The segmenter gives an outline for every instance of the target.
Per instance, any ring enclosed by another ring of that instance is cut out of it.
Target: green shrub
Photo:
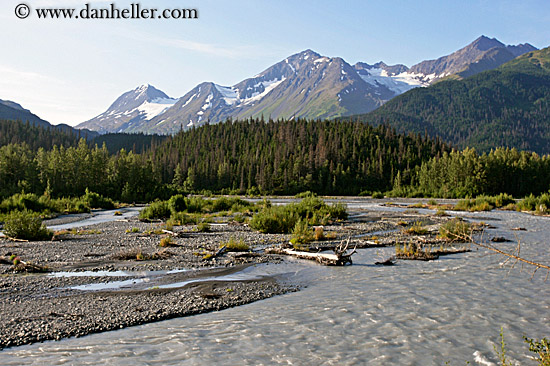
[[[439,231],[439,235],[441,238],[453,241],[466,241],[472,233],[471,225],[464,221],[459,218],[454,218],[441,225]]]
[[[303,250],[308,248],[307,244],[308,244],[314,240],[314,233],[305,220],[300,219],[296,224],[293,230],[291,239],[290,241],[294,248]]]
[[[22,211],[13,211],[6,216],[3,232],[9,237],[28,240],[49,240],[53,237],[53,232],[46,228],[46,227],[38,216],[27,210]]]
[[[265,208],[253,216],[250,222],[250,227],[263,233],[289,233],[296,224],[299,218],[296,212],[293,211],[286,206],[275,206],[271,207]]]
[[[450,215],[444,210],[445,209],[440,208],[438,208],[436,213],[435,214],[436,216],[445,217]]]
[[[534,211],[541,214],[546,214],[549,212],[550,204],[550,194],[546,193],[536,197],[532,194],[526,197],[517,204],[517,208],[522,211]]]
[[[498,194],[495,198],[494,206],[498,208],[499,208],[515,203],[515,201],[511,195],[504,193]]]
[[[27,210],[35,212],[42,212],[48,208],[40,199],[37,195],[33,194],[16,194],[3,200],[0,205],[0,212],[8,212],[17,210],[22,211]]]
[[[169,220],[172,224],[173,226],[176,225],[197,224],[198,222],[198,217],[189,214],[184,212],[175,212],[177,213],[172,213]]]
[[[295,198],[299,198],[298,199],[302,198],[313,197],[317,197],[317,194],[313,192],[309,191],[304,191],[306,192],[302,192],[295,195]]]
[[[310,225],[326,225],[332,220],[343,219],[347,218],[346,205],[339,203],[332,205],[327,205],[322,199],[315,197],[306,197],[300,202],[277,206],[271,206],[268,200],[264,207],[252,217],[250,224],[251,227],[263,233],[290,233],[295,226],[299,219],[303,219]]]
[[[176,245],[171,236],[164,236],[166,237],[162,237],[159,244],[160,247],[168,247]]]
[[[234,221],[238,223],[243,223],[247,220],[246,219],[242,214],[236,214],[233,218]]]
[[[85,213],[90,212],[90,208],[88,204],[81,198],[61,198],[59,199],[51,200],[51,204],[54,209],[52,210],[56,212],[71,213]]]
[[[511,203],[501,208],[504,210],[515,211],[517,211],[519,210],[517,204],[513,203]]]
[[[405,234],[414,235],[425,235],[429,232],[428,231],[427,229],[423,227],[421,222],[415,222],[414,224],[407,228],[403,231]]]
[[[505,193],[502,193],[496,196],[486,196],[482,195],[477,197],[474,199],[466,199],[460,200],[454,208],[455,210],[468,211],[489,211],[495,208],[500,208],[516,202],[513,197]]]
[[[186,196],[185,201],[187,208],[187,212],[190,213],[198,213],[203,212],[203,209],[207,204],[206,200],[201,197],[187,197]]]
[[[400,243],[396,243],[395,249],[396,257],[402,259],[421,259],[419,260],[435,259],[436,257],[431,252],[431,248],[428,246],[425,247],[420,243],[410,241],[408,244],[404,242],[402,247]]]
[[[103,197],[103,196],[97,193],[89,191],[87,187],[85,193],[82,197],[82,201],[90,208],[112,209],[115,208],[115,204],[111,199]]]
[[[241,239],[237,241],[235,238],[231,237],[228,242],[223,242],[220,244],[220,248],[221,247],[225,245],[227,251],[234,252],[245,252],[250,251],[250,247],[249,245],[245,243],[243,239]]]
[[[210,230],[210,225],[208,222],[202,221],[196,226],[195,231],[200,232],[209,232]]]
[[[250,207],[252,204],[249,202],[241,199],[237,197],[222,197],[211,201],[212,211],[215,212],[225,211],[240,212],[246,208]]]
[[[543,338],[539,341],[534,339],[530,339],[525,337],[524,336],[525,342],[529,344],[529,351],[536,355],[535,359],[538,363],[538,365],[543,366],[550,366],[550,340]]]
[[[222,198],[215,199],[211,201],[212,211],[214,212],[227,211],[231,209],[232,205],[233,204],[231,200],[225,197],[220,197]]]
[[[168,205],[171,212],[172,213],[176,213],[186,211],[187,207],[186,200],[184,196],[180,194],[172,196],[168,201]]]
[[[169,218],[171,215],[170,207],[167,201],[154,201],[147,207],[140,211],[139,218],[152,220],[155,219],[162,219]]]
[[[377,191],[372,193],[372,198],[375,199],[380,199],[384,198],[384,194],[381,192]]]

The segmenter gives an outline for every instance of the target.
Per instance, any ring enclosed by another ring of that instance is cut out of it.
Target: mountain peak
[[[128,93],[133,93],[135,94],[151,96],[154,98],[158,98],[161,93],[163,98],[167,98],[166,94],[161,91],[153,86],[149,84],[142,84],[131,91]]]
[[[502,48],[506,47],[504,44],[495,38],[490,38],[484,35],[482,35],[475,40],[469,45],[464,48],[473,48],[477,49],[481,51],[486,51],[490,49],[495,47]]]
[[[130,128],[137,122],[143,119],[149,119],[161,113],[177,101],[169,97],[163,92],[148,84],[142,84],[134,89],[126,92],[116,99],[114,103],[103,113],[97,116],[92,119],[77,125],[77,128],[87,128],[98,131],[102,133],[108,132],[119,131]]]
[[[155,88],[150,85],[150,84],[143,84],[139,86],[134,89],[134,90],[142,92],[141,91],[149,90],[147,89],[152,88],[154,89]]]
[[[287,58],[290,60],[297,60],[295,59],[303,60],[307,60],[311,58],[315,58],[315,59],[320,57],[322,56],[318,53],[310,49],[307,49],[303,51],[295,54]]]
[[[431,82],[455,74],[460,74],[461,77],[471,76],[479,72],[495,68],[530,50],[530,46],[507,46],[495,38],[490,38],[486,36],[482,35],[466,46],[451,54],[439,58],[435,60],[424,61],[410,68],[411,73],[418,73],[431,76]]]

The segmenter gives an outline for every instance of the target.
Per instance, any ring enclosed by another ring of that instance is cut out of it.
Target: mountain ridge
[[[143,86],[124,93],[103,113],[75,127],[88,128],[104,133],[113,132],[138,132],[170,134],[206,123],[218,123],[226,120],[262,117],[276,119],[298,117],[312,119],[332,118],[371,112],[393,98],[414,88],[425,87],[450,77],[460,79],[497,67],[523,53],[537,49],[527,43],[511,46],[492,38],[481,36],[468,45],[450,54],[434,60],[423,61],[409,68],[403,64],[387,65],[382,60],[372,65],[362,62],[351,65],[341,58],[324,56],[310,49],[292,55],[278,62],[256,75],[230,86],[223,86],[210,81],[201,83],[176,100],[151,86],[147,86],[157,97],[170,102],[156,108],[154,113],[145,113],[144,103],[155,104],[153,96],[145,92],[147,98],[140,99]]]
[[[0,99],[0,119],[8,121],[15,121],[28,122],[32,125],[41,127],[47,129],[55,129],[76,135],[76,136],[81,135],[89,137],[93,137],[98,135],[98,132],[92,131],[84,128],[82,129],[77,129],[65,124],[52,125],[48,121],[44,120],[18,103],[13,101]]]

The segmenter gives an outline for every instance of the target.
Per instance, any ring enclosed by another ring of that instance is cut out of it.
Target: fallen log
[[[32,273],[49,272],[48,268],[43,266],[37,265],[31,262],[27,262],[22,260],[19,256],[13,255],[7,256],[0,256],[0,263],[4,264],[13,265],[14,272],[25,272]]]
[[[4,237],[11,241],[18,242],[29,242],[29,240],[24,239],[20,239],[12,237],[5,235],[4,236]]]
[[[290,255],[297,258],[310,260],[314,260],[323,265],[342,266],[353,263],[351,257],[356,252],[355,248],[351,253],[347,253],[347,249],[349,244],[349,237],[346,244],[346,245],[341,244],[334,249],[334,254],[324,253],[315,253],[303,251],[299,251],[288,248],[280,248],[276,247],[272,248],[267,248],[265,252],[268,254],[277,254]]]
[[[206,254],[203,258],[203,260],[210,260],[222,255],[226,252],[227,248],[227,246],[226,245],[222,245],[215,253],[211,254]]]
[[[174,237],[176,237],[179,235],[174,232],[166,229],[162,229],[162,232],[170,235]]]

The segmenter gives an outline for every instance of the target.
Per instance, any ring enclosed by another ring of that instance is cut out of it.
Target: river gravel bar
[[[281,256],[264,254],[263,249],[289,242],[290,236],[281,234],[260,234],[246,225],[229,221],[212,223],[208,232],[197,232],[195,225],[179,226],[172,229],[174,236],[162,231],[164,224],[140,222],[136,216],[79,228],[57,235],[54,241],[34,242],[12,241],[0,237],[0,256],[7,257],[15,254],[24,262],[47,268],[47,273],[14,273],[14,266],[7,263],[0,264],[0,311],[3,319],[0,323],[0,349],[43,341],[75,337],[173,318],[224,309],[298,290],[299,284],[289,283],[281,276],[245,276],[251,268],[276,265],[284,260]],[[351,238],[350,247],[364,248],[369,246],[394,245],[396,234],[400,233],[398,223],[404,220],[411,223],[422,218],[428,224],[437,224],[446,219],[428,215],[359,211],[350,213],[350,220],[325,227],[325,231],[334,235],[335,239],[318,245],[319,250],[333,247],[347,238]],[[246,254],[229,252],[208,260],[204,257],[213,254],[230,239],[243,240],[252,250]],[[59,225],[75,219],[59,217],[47,225]],[[161,238],[171,236],[170,246],[159,247]]]

